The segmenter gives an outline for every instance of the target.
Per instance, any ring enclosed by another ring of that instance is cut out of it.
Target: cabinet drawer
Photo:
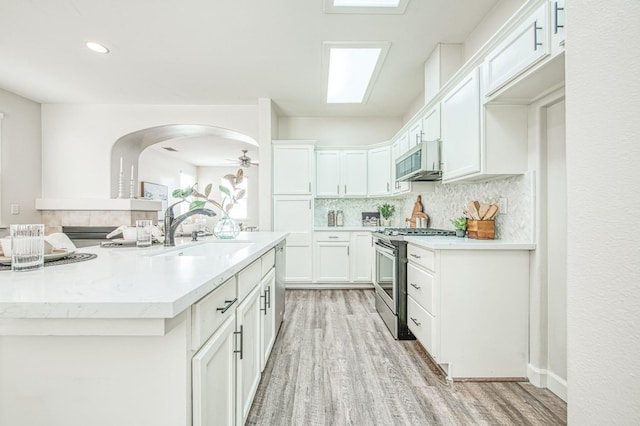
[[[334,242],[339,241],[343,242],[346,241],[346,242],[350,241],[350,232],[315,232],[315,240],[318,241]]]
[[[264,255],[262,256],[261,261],[261,277],[264,277],[275,265],[275,249],[276,248],[272,249]]]
[[[244,269],[238,273],[238,299],[241,303],[245,297],[252,291],[254,287],[259,284],[262,276],[261,260],[259,259],[252,263]]]
[[[427,249],[422,248],[412,244],[409,244],[407,250],[408,260],[416,264],[432,271],[435,271],[435,252]]]
[[[228,317],[234,314],[236,306],[238,305],[236,297],[236,279],[234,276],[194,304],[192,310],[192,341],[193,349],[196,350],[201,347],[204,343]]]
[[[434,317],[436,314],[434,308],[434,279],[433,275],[409,263],[407,266],[407,282],[408,294],[422,307]]]
[[[439,360],[439,349],[437,346],[436,323],[436,319],[423,309],[418,304],[410,295],[407,300],[408,327],[418,340],[435,360]]]

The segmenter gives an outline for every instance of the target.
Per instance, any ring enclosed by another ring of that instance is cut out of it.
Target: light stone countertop
[[[409,243],[415,244],[428,249],[439,250],[535,250],[536,246],[532,243],[526,242],[499,240],[479,240],[450,236],[445,237],[441,236],[405,236],[404,240]]]
[[[313,231],[320,232],[328,232],[326,231],[339,232],[341,231],[346,232],[352,232],[363,231],[374,232],[382,228],[381,227],[373,226],[339,226],[341,227],[335,226],[331,227],[325,226],[315,226]]]
[[[84,247],[77,251],[99,254],[96,259],[65,265],[58,265],[27,272],[0,271],[0,318],[92,318],[101,319],[124,318],[170,318],[174,317],[265,253],[287,237],[288,233],[276,232],[244,232],[235,240],[213,240],[214,244],[221,244],[220,256],[156,256],[167,251],[185,249],[195,244],[204,244],[211,239],[203,238],[197,243],[193,243],[187,238],[176,238],[176,247],[166,248],[160,245],[147,248],[126,247],[118,248]],[[238,241],[251,244],[238,244],[231,248]]]

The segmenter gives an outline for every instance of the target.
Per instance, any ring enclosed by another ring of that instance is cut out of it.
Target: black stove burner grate
[[[415,236],[455,236],[455,231],[451,230],[446,230],[430,228],[386,228],[380,232],[386,235]]]

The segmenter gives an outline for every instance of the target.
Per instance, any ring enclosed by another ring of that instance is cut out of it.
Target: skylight
[[[337,7],[398,7],[401,0],[333,0],[333,5]]]
[[[409,0],[324,0],[324,9],[325,13],[367,14],[403,14],[407,7]]]
[[[327,81],[327,103],[364,103],[368,98],[389,46],[389,43],[363,43],[359,44],[325,43],[325,61]]]

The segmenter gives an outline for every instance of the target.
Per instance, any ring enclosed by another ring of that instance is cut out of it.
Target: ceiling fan
[[[242,154],[239,158],[238,156],[239,164],[241,167],[245,167],[258,166],[260,162],[256,161],[251,161],[251,159],[247,154],[248,150],[242,150]],[[230,161],[235,161],[233,160],[227,160]]]

